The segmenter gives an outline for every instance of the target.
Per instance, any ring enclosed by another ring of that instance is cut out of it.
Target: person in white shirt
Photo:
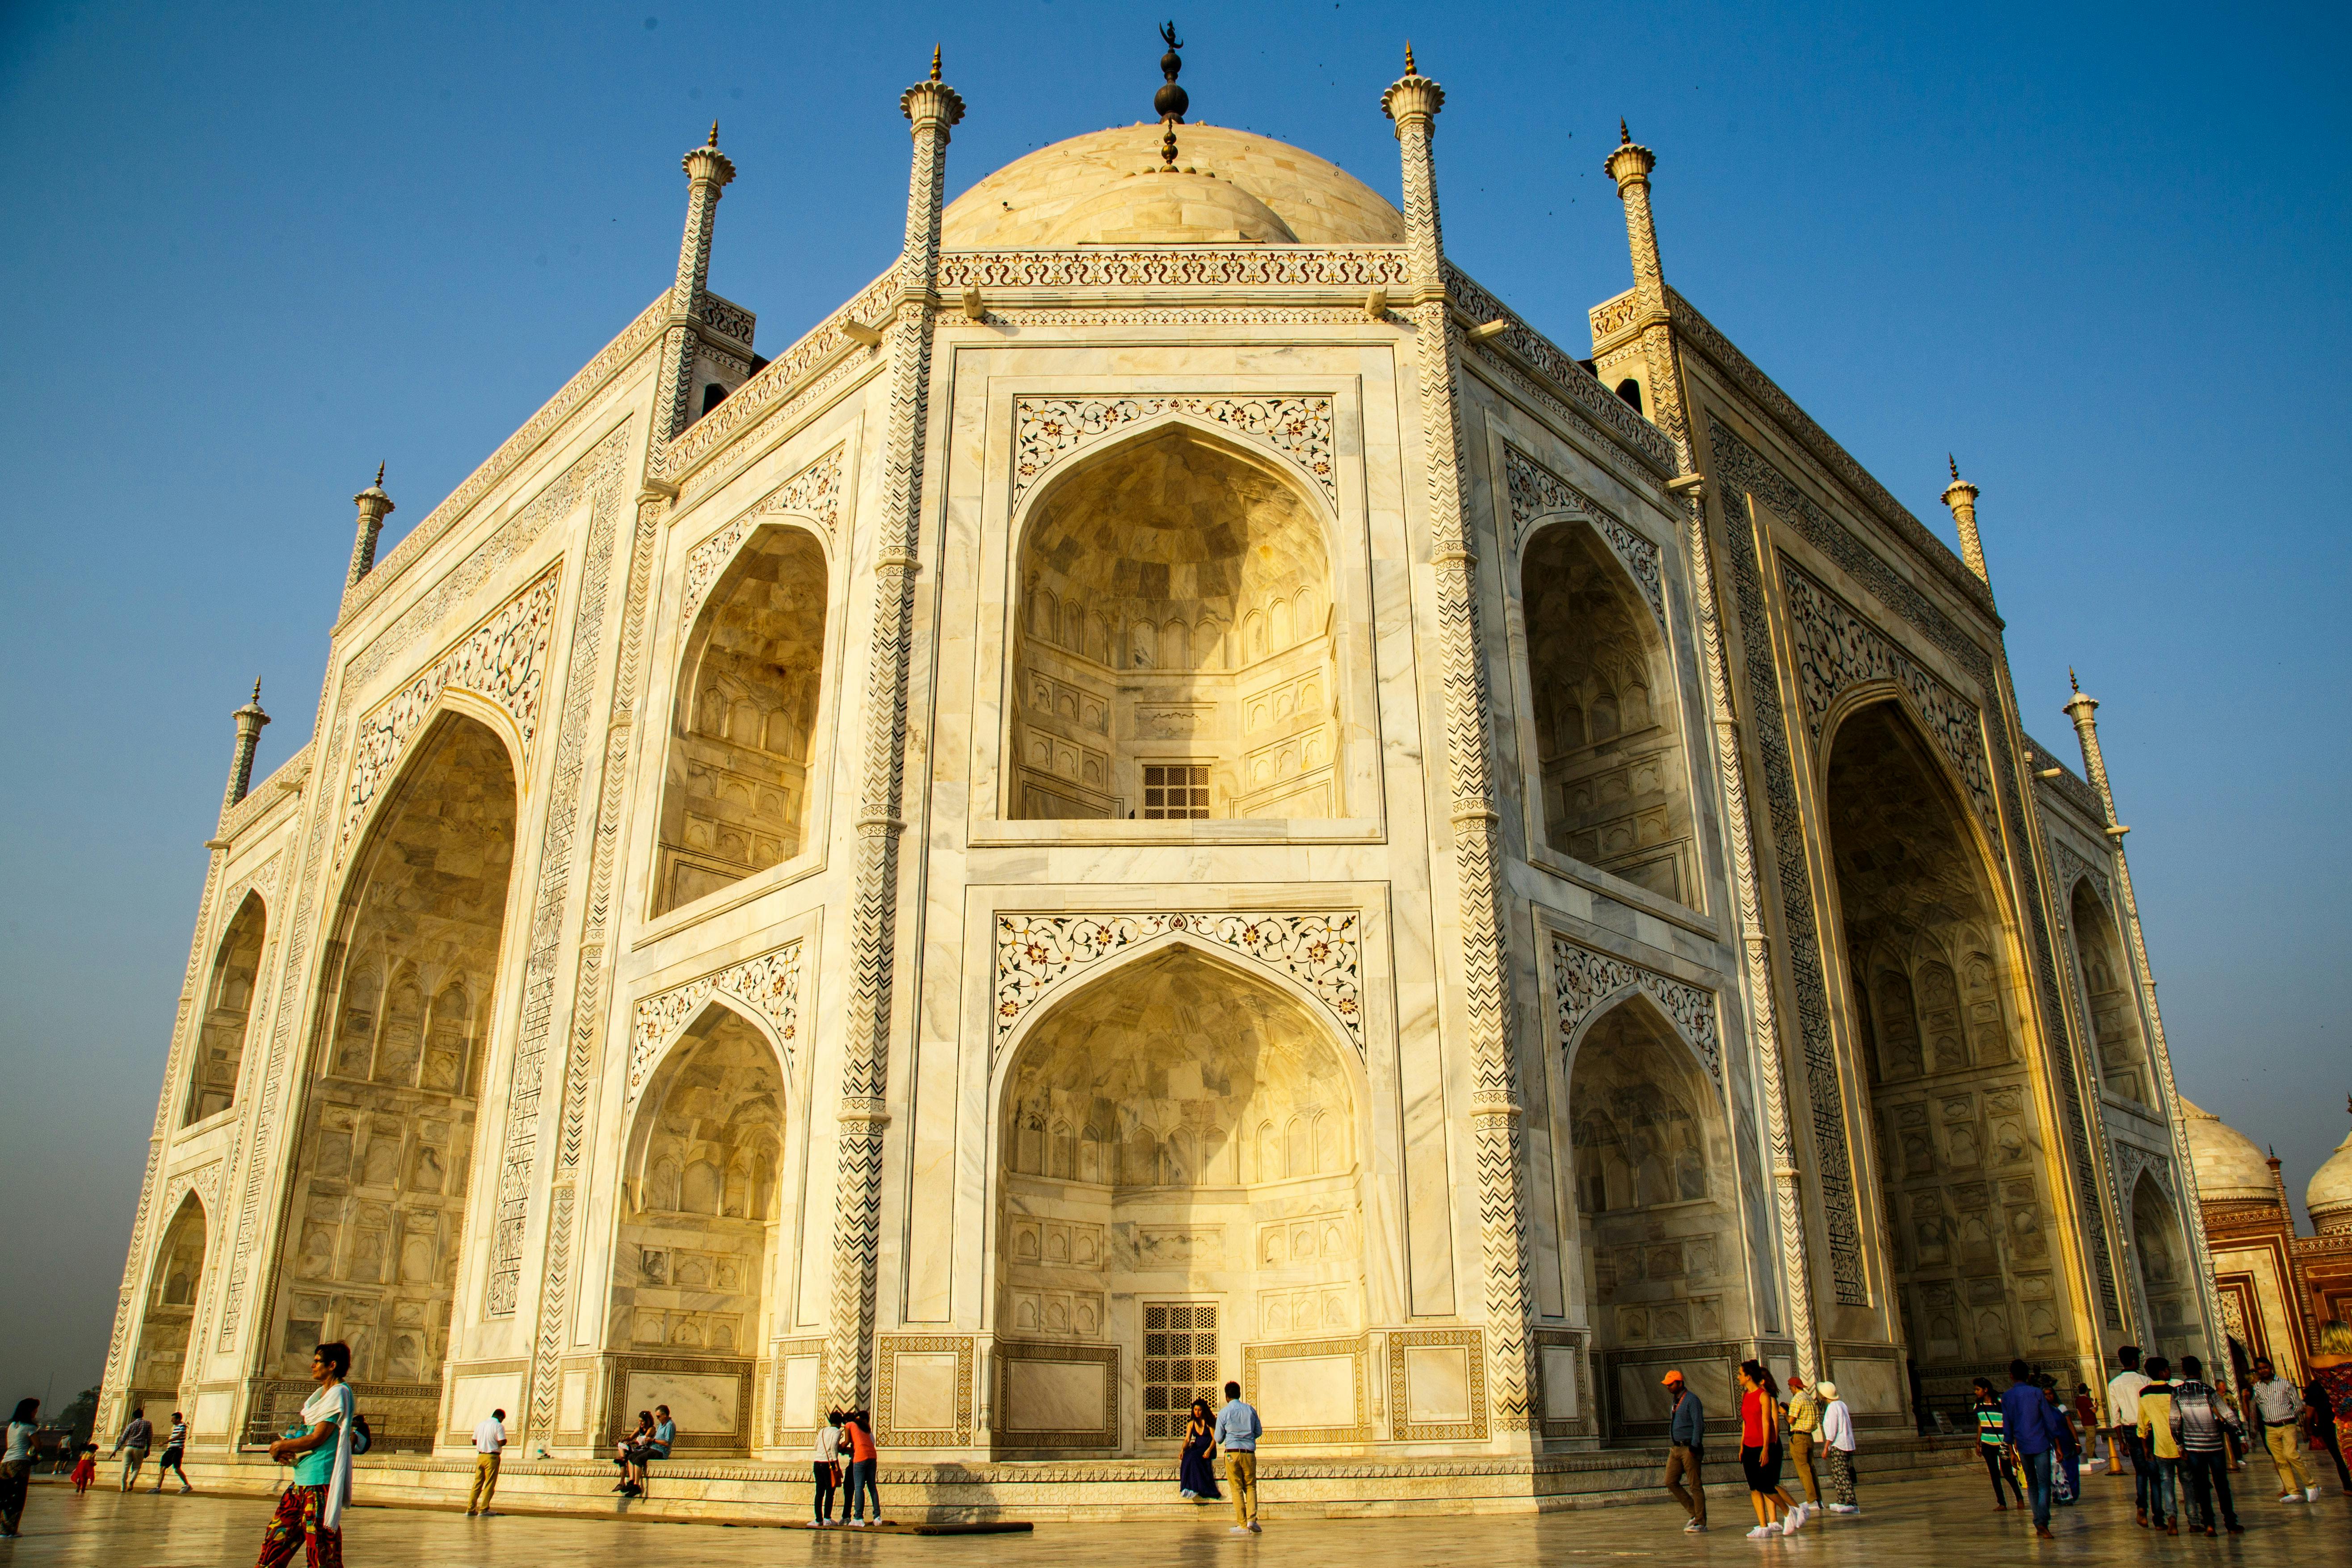
[[[2140,1394],[2152,1381],[2140,1371],[2141,1352],[2137,1345],[2119,1346],[2116,1355],[2121,1370],[2107,1384],[2107,1415],[2110,1425],[2111,1454],[2118,1450],[2130,1458],[2135,1480],[2135,1505],[2141,1522],[2146,1523],[2153,1467],[2139,1436]]]
[[[503,1425],[506,1413],[499,1408],[478,1426],[472,1436],[477,1453],[477,1467],[467,1517],[488,1516],[499,1470],[501,1451],[509,1439]]]
[[[1835,1383],[1822,1381],[1815,1389],[1823,1404],[1821,1410],[1819,1436],[1826,1453],[1830,1482],[1836,1499],[1827,1506],[1832,1514],[1850,1515],[1857,1513],[1853,1457],[1857,1447],[1851,1408],[1839,1395]]]
[[[842,1412],[835,1410],[829,1413],[826,1422],[816,1429],[814,1458],[814,1511],[811,1522],[813,1529],[832,1527],[834,1500],[841,1481]]]

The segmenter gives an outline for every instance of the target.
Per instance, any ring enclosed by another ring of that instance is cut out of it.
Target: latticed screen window
[[[1205,1397],[1213,1413],[1220,1404],[1218,1386],[1217,1305],[1204,1303],[1149,1303],[1145,1304],[1144,1437],[1182,1439],[1192,1400]]]
[[[1204,764],[1145,764],[1144,769],[1144,820],[1205,818],[1209,816],[1208,765]]]

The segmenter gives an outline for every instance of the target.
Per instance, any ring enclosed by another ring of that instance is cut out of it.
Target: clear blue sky
[[[11,764],[0,773],[0,1255],[16,1287],[0,1346],[0,1393],[72,1391],[98,1376],[236,704],[264,678],[267,770],[307,736],[351,536],[350,496],[387,459],[395,539],[667,283],[683,212],[678,157],[716,116],[741,173],[721,205],[712,286],[758,311],[772,353],[887,264],[899,233],[908,153],[897,98],[939,41],[971,110],[950,150],[951,189],[1049,140],[1150,116],[1161,9],[1054,0],[990,5],[495,5],[331,7],[18,4],[0,11],[0,282],[14,303],[0,331],[0,661]],[[2336,7],[1822,5],[1397,5],[1192,4],[1180,15],[1195,118],[1272,133],[1334,159],[1394,198],[1396,148],[1376,104],[1408,37],[1449,95],[1437,147],[1450,251],[1566,346],[1584,351],[1583,310],[1627,282],[1620,209],[1598,166],[1622,113],[1659,156],[1655,200],[1668,276],[1932,527],[1948,448],[1980,486],[1986,543],[2029,727],[2065,747],[2065,666],[2076,664],[2101,712],[2183,1089],[2284,1156],[2294,1190],[2347,1130],[2346,669],[2348,169],[2346,14]]]

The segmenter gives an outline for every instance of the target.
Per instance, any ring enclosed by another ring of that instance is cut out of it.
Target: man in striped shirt
[[[2216,1536],[2214,1494],[2218,1492],[2221,1521],[2230,1534],[2243,1533],[2235,1513],[2228,1476],[2231,1465],[2225,1435],[2239,1424],[2210,1385],[2202,1381],[2202,1368],[2199,1357],[2185,1354],[2181,1359],[2182,1379],[2174,1384],[2168,1423],[2180,1453],[2180,1470],[2196,1510],[2190,1526],[2209,1537]]]
[[[159,1465],[154,1492],[160,1494],[163,1489],[163,1479],[166,1473],[177,1474],[183,1495],[193,1490],[182,1465],[188,1428],[182,1413],[175,1411]]]

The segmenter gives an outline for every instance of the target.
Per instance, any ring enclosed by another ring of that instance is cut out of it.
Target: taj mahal
[[[1949,549],[1667,281],[1672,195],[1629,132],[1607,154],[1630,245],[1630,286],[1591,308],[1585,352],[1550,342],[1446,253],[1437,84],[1412,63],[1377,98],[1399,149],[1402,209],[1309,151],[1193,120],[1171,48],[1150,120],[1045,146],[946,199],[962,99],[934,63],[898,101],[912,137],[903,246],[874,281],[790,345],[758,349],[755,313],[706,286],[735,168],[714,128],[690,153],[675,277],[458,488],[381,556],[384,475],[363,490],[315,721],[260,778],[261,693],[240,708],[114,1322],[100,1421],[185,1410],[199,1475],[262,1490],[317,1342],[343,1340],[374,1439],[359,1492],[464,1495],[476,1422],[508,1412],[510,1498],[607,1510],[611,1443],[658,1400],[680,1432],[650,1491],[685,1511],[803,1508],[809,1431],[828,1406],[870,1408],[895,1507],[939,1518],[1115,1516],[1167,1506],[1185,1407],[1235,1380],[1264,1415],[1266,1497],[1330,1508],[1558,1508],[1631,1485],[1612,1458],[1664,1442],[1663,1370],[1680,1368],[1721,1418],[1739,1360],[1836,1384],[1887,1457],[2013,1356],[2095,1386],[2122,1342],[2214,1355],[2224,1332],[2197,1182],[2090,696],[2067,703],[2068,756],[2030,733],[2016,701],[1972,484],[1948,470]]]

